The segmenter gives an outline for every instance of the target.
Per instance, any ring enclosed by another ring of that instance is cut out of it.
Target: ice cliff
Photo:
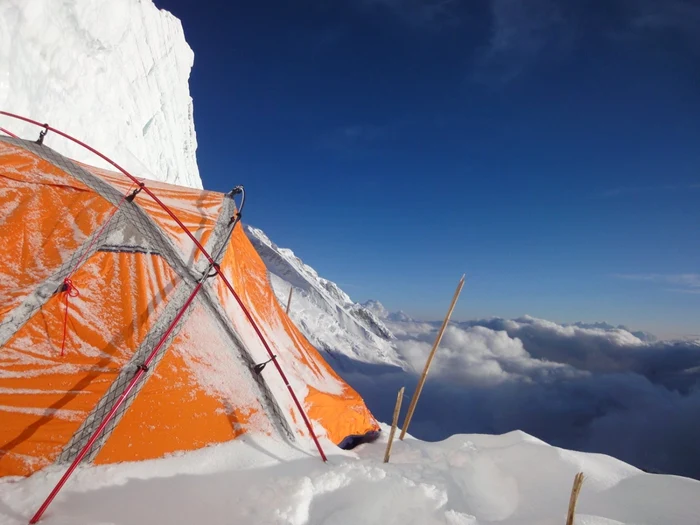
[[[202,187],[195,155],[197,145],[188,82],[195,55],[186,42],[181,22],[168,12],[159,9],[149,0],[3,0],[0,4],[0,109],[46,122],[87,142],[140,176],[193,187]],[[57,136],[49,134],[46,139],[47,145],[76,160],[105,167],[95,156]],[[37,138],[39,128],[0,116],[0,125],[23,138]]]

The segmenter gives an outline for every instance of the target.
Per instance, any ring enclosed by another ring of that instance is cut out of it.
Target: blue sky
[[[245,221],[266,231],[277,244],[291,248],[322,275],[339,283],[355,300],[380,299],[390,310],[402,309],[420,318],[440,318],[463,271],[469,277],[456,318],[533,315],[563,322],[605,320],[670,336],[700,333],[700,4],[692,0],[489,0],[479,1],[435,0],[277,1],[198,3],[182,0],[155,0],[181,19],[196,60],[190,81],[198,140],[198,160],[205,188],[223,191],[242,182],[250,193]]]

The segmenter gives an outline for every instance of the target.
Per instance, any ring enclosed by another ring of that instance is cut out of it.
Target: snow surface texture
[[[437,354],[410,429],[417,438],[439,441],[457,433],[502,433],[519,429],[560,447],[610,454],[644,469],[700,478],[700,458],[696,452],[700,436],[700,342],[655,341],[653,335],[603,323],[564,325],[527,316],[512,320],[494,318],[450,324]],[[326,351],[327,360],[363,397],[371,411],[381,421],[391,421],[396,392],[404,385],[410,398],[441,322],[414,321],[404,313],[390,313],[376,300],[358,306],[334,284],[322,278],[289,251],[275,246],[261,231],[249,227],[248,234],[268,266],[271,281],[279,302],[286,304],[290,285],[294,287],[290,314],[295,323],[318,348]],[[376,325],[389,338],[368,337]],[[359,317],[352,312],[370,312]]]
[[[189,94],[188,80],[194,56],[185,39],[180,21],[168,12],[157,9],[151,0],[66,0],[59,3],[54,0],[3,0],[0,4],[0,109],[45,122],[86,142],[113,159],[137,176],[198,188],[202,187],[195,155],[197,145],[194,128],[192,99]],[[95,166],[108,167],[100,158],[50,132],[45,141],[47,145],[69,157]],[[0,115],[0,126],[23,138],[37,138],[40,128]]]
[[[434,524],[461,525],[562,525],[565,521],[570,489],[575,473],[582,470],[586,476],[577,508],[576,525],[695,525],[700,522],[700,482],[678,477],[647,474],[608,456],[573,452],[552,447],[520,431],[498,436],[457,435],[439,443],[426,443],[410,438],[395,442],[389,465],[382,462],[389,427],[384,426],[381,440],[346,453],[335,448],[327,464],[274,438],[247,438],[165,459],[79,469],[54,502],[41,522],[49,525],[104,524],[223,524],[353,525],[378,522],[383,525]],[[0,479],[0,522],[4,525],[24,525],[63,472],[52,467],[26,479]]]

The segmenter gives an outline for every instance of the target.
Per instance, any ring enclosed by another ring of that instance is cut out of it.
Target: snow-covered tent
[[[279,435],[288,440],[319,438],[340,445],[378,431],[378,425],[361,398],[329,366],[284,313],[269,286],[266,267],[240,227],[235,192],[223,194],[133,178],[72,161],[42,143],[0,135],[0,476],[29,474],[55,462],[72,462],[85,450],[85,459],[101,463],[157,458],[173,452],[190,450],[248,435]]]

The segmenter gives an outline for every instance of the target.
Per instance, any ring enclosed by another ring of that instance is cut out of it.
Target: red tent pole
[[[115,162],[94,148],[74,137],[57,129],[29,118],[3,111],[0,111],[0,114],[18,119],[44,128],[66,138],[88,150],[110,164],[136,184],[158,204],[183,230],[195,244],[199,250],[205,257],[209,263],[213,263],[214,261],[202,245],[191,232],[169,208],[143,183]]]
[[[147,371],[150,364],[198,293],[203,285],[204,278],[197,283],[187,300],[147,358],[139,368],[132,379],[97,429],[93,433],[88,441],[38,510],[28,523],[33,524],[37,523],[55,497],[62,488],[106,427],[113,418],[130,393]]]
[[[221,278],[236,300],[244,313],[251,324],[279,373],[306,425],[323,461],[327,463],[327,458],[309,420],[287,378],[269,346],[263,336],[249,311],[240,298],[226,277],[220,272]]]
[[[15,138],[19,138],[16,135],[6,129],[2,127],[0,127],[0,131],[11,137]]]

